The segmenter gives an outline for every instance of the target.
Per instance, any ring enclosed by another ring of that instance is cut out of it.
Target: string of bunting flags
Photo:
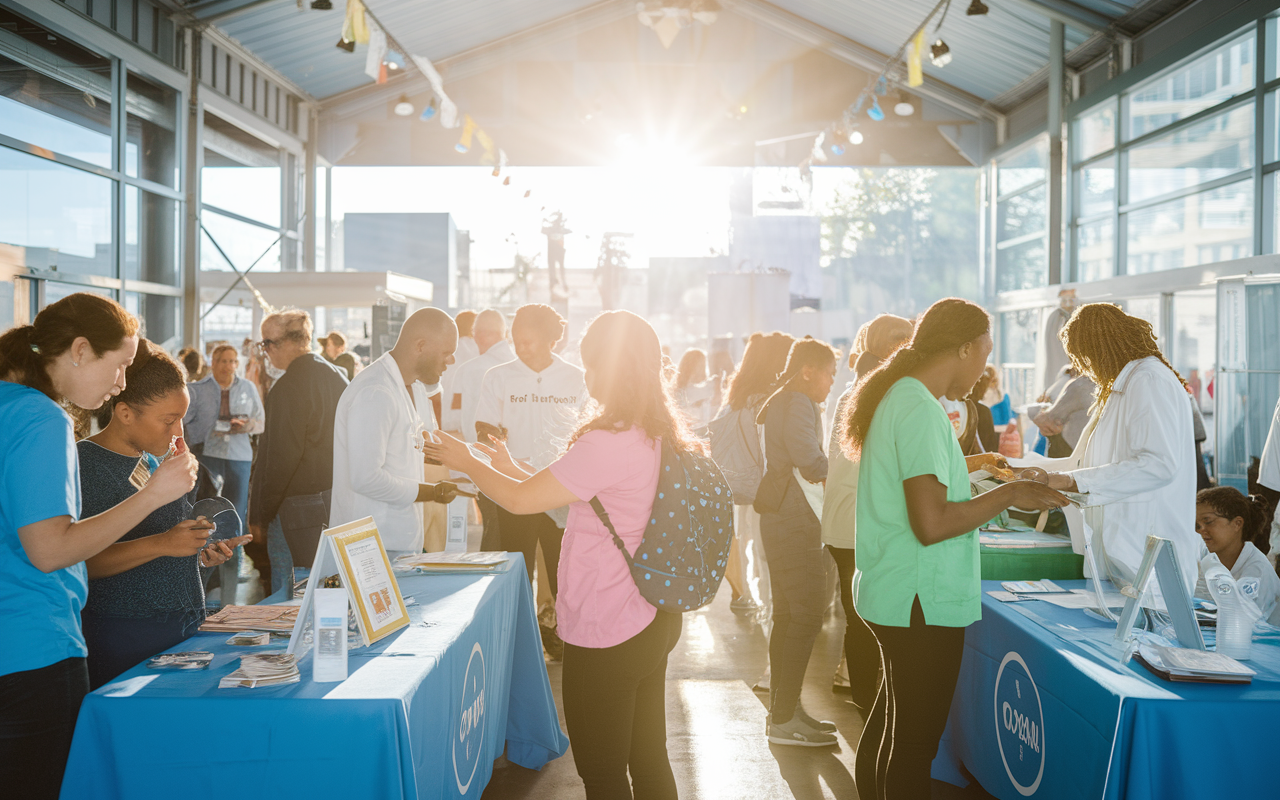
[[[889,94],[891,83],[914,88],[923,84],[923,59],[927,53],[934,67],[943,68],[952,61],[952,55],[949,47],[940,37],[928,44],[927,34],[930,23],[941,11],[941,16],[933,30],[935,38],[945,21],[952,0],[940,0],[896,52],[885,63],[881,70],[860,92],[854,102],[845,109],[840,120],[829,125],[815,137],[810,154],[798,165],[803,178],[810,178],[813,164],[828,161],[827,150],[837,157],[845,152],[845,142],[858,146],[865,139],[859,127],[863,113],[872,122],[882,122],[886,116],[879,100]],[[894,107],[895,114],[905,117],[915,112],[915,106],[900,96]],[[971,0],[965,16],[986,15],[990,9],[980,0]]]
[[[460,136],[455,148],[459,153],[468,154],[477,143],[480,149],[480,164],[493,167],[492,177],[501,177],[508,164],[507,155],[470,115],[462,112],[446,92],[442,76],[427,57],[413,53],[396,40],[363,0],[347,0],[346,12],[338,48],[354,54],[356,44],[367,44],[364,72],[378,84],[387,83],[390,70],[397,69],[399,65],[390,57],[393,52],[403,57],[406,68],[412,67],[424,77],[430,85],[433,96],[420,113],[419,121],[428,122],[438,117],[440,125],[447,129],[460,129]],[[402,96],[396,107],[396,114],[410,116],[415,110],[406,96]],[[501,183],[505,186],[511,186],[511,175],[506,175]],[[524,198],[531,198],[532,189],[524,191]]]

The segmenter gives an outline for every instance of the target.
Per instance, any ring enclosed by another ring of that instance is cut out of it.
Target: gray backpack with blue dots
[[[642,596],[658,609],[675,613],[693,611],[706,605],[713,599],[723,578],[733,537],[733,507],[730,489],[721,471],[711,459],[700,454],[676,451],[663,440],[661,447],[661,460],[658,485],[649,522],[634,557],[629,554],[598,497],[592,498],[591,505],[627,561]]]

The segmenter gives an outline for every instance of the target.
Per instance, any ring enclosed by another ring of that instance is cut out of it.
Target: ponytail
[[[49,305],[39,312],[32,324],[13,328],[0,337],[0,379],[16,382],[38,390],[57,402],[61,402],[48,371],[49,364],[69,350],[77,338],[84,337],[97,357],[119,348],[125,338],[136,334],[139,329],[138,320],[113,300],[92,293],[80,292],[68,296]]]
[[[785,365],[766,400],[761,406],[756,418],[757,424],[763,424],[769,404],[777,395],[787,389],[791,382],[798,377],[806,366],[824,367],[838,359],[838,352],[827,343],[807,335],[803,339],[795,340],[790,347]]]
[[[990,318],[980,306],[958,298],[947,298],[934,303],[919,320],[909,342],[899,347],[878,367],[858,383],[839,423],[843,429],[842,446],[850,460],[859,458],[877,408],[893,385],[927,362],[977,339],[990,331]]]

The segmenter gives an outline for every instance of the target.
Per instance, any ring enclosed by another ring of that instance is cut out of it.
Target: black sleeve
[[[825,480],[829,463],[821,447],[821,429],[817,406],[794,392],[791,397],[785,420],[783,439],[789,458],[804,479],[814,482]]]
[[[268,394],[265,404],[265,427],[260,440],[251,486],[250,521],[257,525],[267,525],[276,515],[286,495],[286,491],[299,465],[304,450],[309,413],[305,388],[302,392],[290,382],[283,386],[278,385]]]

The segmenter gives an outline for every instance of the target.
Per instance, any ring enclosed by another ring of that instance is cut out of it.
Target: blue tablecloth
[[[186,799],[313,797],[385,798],[479,798],[491,775],[493,760],[504,752],[513,763],[535,769],[566,752],[569,743],[559,724],[545,666],[529,582],[518,552],[503,573],[488,575],[431,575],[399,578],[402,594],[414,597],[410,626],[373,645],[350,652],[348,679],[341,683],[311,683],[311,655],[300,660],[301,683],[257,689],[217,689],[218,680],[238,666],[238,656],[253,649],[225,645],[228,634],[199,634],[173,650],[210,650],[216,657],[209,670],[161,673],[138,666],[84,699],[62,790],[63,800],[180,796]]]
[[[1258,672],[1250,686],[1166,682],[1135,661],[1123,666],[1107,647],[1115,628],[1085,614],[1039,601],[1003,604],[984,594],[982,619],[967,630],[962,668],[946,732],[933,767],[933,777],[963,786],[968,782],[961,765],[990,793],[1004,800],[1034,798],[1146,798],[1202,800],[1213,797],[1275,797],[1274,734],[1280,715],[1280,644],[1274,639],[1255,639],[1250,666]],[[1084,588],[1086,581],[1057,581],[1065,588]],[[983,582],[983,592],[1000,589],[998,582]]]

